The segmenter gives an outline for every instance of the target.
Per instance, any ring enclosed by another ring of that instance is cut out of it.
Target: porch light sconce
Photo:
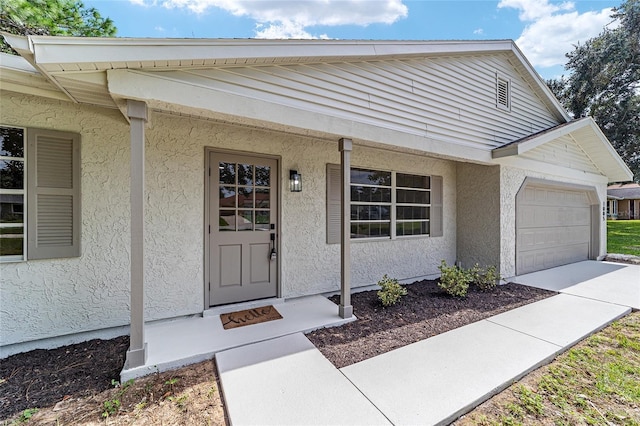
[[[298,173],[297,170],[290,170],[290,191],[293,192],[302,192],[301,174]]]

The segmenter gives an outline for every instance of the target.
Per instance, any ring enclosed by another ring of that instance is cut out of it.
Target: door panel
[[[241,285],[241,278],[240,267],[233,263],[240,262],[242,246],[240,245],[230,245],[228,246],[220,246],[220,265],[229,265],[232,267],[223,268],[219,268],[220,274],[220,286],[224,287]]]
[[[270,244],[251,244],[250,249],[250,280],[251,284],[264,282],[269,280],[270,269],[270,262],[265,262],[262,260],[270,258]]]
[[[516,271],[518,275],[561,265],[589,259],[591,240],[591,208],[588,196],[584,191],[556,188],[552,189],[544,187],[528,186],[517,196],[516,215]]]
[[[277,217],[277,191],[278,177],[277,160],[237,154],[210,152],[209,198],[211,230],[209,236],[209,263],[210,295],[209,302],[211,306],[277,296],[277,281],[278,261],[277,256],[272,259],[271,252],[276,249]]]

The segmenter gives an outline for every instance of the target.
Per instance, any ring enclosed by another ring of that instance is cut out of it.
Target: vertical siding
[[[533,133],[559,124],[555,116],[516,70],[506,53],[489,55],[423,58],[419,59],[257,66],[245,66],[198,70],[161,72],[164,78],[237,95],[409,133],[489,150]],[[496,74],[511,80],[511,107],[509,112],[496,106]]]

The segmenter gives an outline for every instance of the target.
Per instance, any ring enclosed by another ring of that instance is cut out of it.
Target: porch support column
[[[130,347],[126,354],[125,370],[145,365],[146,359],[146,344],[144,334],[144,200],[145,125],[147,121],[147,107],[144,102],[127,100],[127,112],[130,122],[130,135],[131,153],[130,166],[131,170],[130,181],[130,211],[131,215],[130,228],[131,239],[130,270],[131,287],[130,308],[131,319],[130,332]]]
[[[342,318],[350,318],[353,314],[353,308],[351,304],[351,276],[350,235],[350,157],[352,149],[352,140],[343,138],[339,140],[339,149],[341,153],[341,292],[339,310],[339,316]]]

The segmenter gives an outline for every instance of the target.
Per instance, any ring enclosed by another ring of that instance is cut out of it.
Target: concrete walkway
[[[640,283],[640,266],[625,266],[618,268],[599,262],[603,267],[599,273],[593,265],[577,268],[585,273],[582,281],[567,285],[575,294],[560,294],[398,349],[341,369],[335,369],[301,333],[229,350],[216,355],[222,390],[231,422],[235,425],[315,424],[319,425],[384,424],[447,424],[532,370],[548,362],[580,340],[630,312],[630,306],[609,301],[595,300],[602,293],[590,280],[609,276],[610,280],[599,281],[600,285],[612,286],[621,279],[627,286],[623,291]],[[587,297],[576,293],[591,291]]]
[[[608,302],[631,307],[635,310],[640,310],[640,266],[608,262],[584,261],[546,270],[523,275],[513,278],[514,282],[531,286]]]

